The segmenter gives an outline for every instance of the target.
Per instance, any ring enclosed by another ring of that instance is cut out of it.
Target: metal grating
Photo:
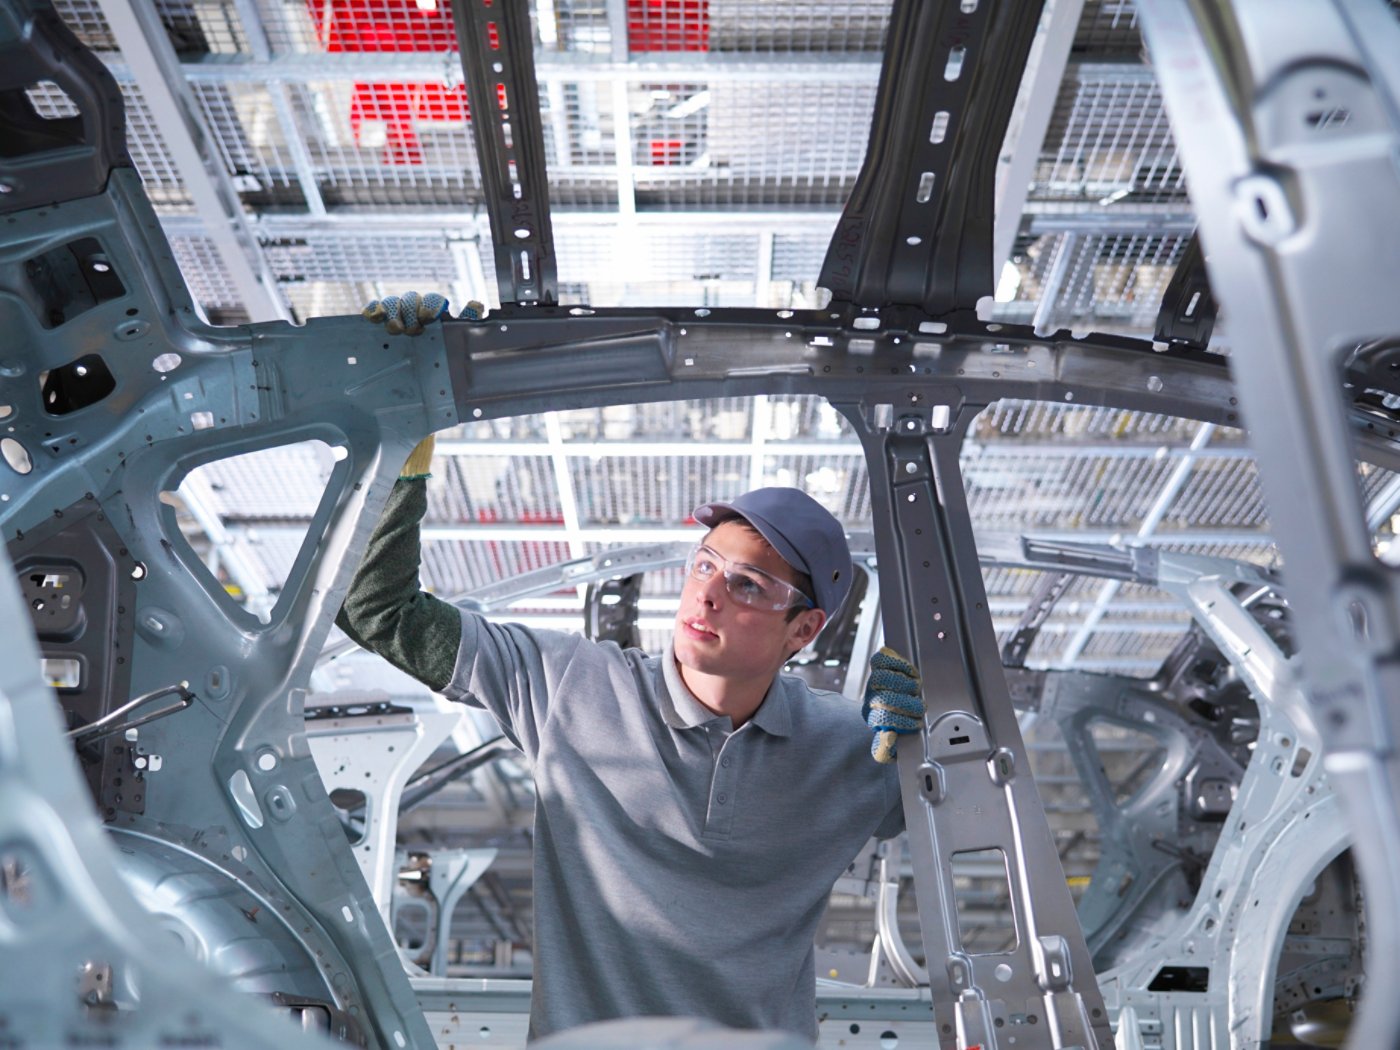
[[[424,588],[447,598],[540,568],[568,560],[570,556],[568,545],[560,539],[543,539],[539,540],[424,541],[421,578]]]
[[[325,80],[290,86],[290,104],[326,206],[371,205],[393,207],[440,205],[462,210],[479,201],[481,193],[477,162],[468,124],[465,91],[427,83],[342,81]]]
[[[422,291],[456,280],[458,273],[447,234],[427,235],[402,235],[386,229],[378,232],[325,232],[298,238],[281,238],[262,242],[268,261],[280,280],[297,281],[304,280],[362,282],[372,279],[376,284],[405,286],[394,291],[407,291],[417,283]]]
[[[262,521],[277,522],[310,518],[317,508],[334,465],[331,447],[321,441],[310,440],[233,456],[206,464],[190,473],[206,481],[211,494],[210,508],[227,522],[246,524]]]
[[[97,52],[116,51],[116,44],[107,21],[96,0],[54,0],[54,9],[82,44]]]
[[[714,279],[698,281],[680,280],[644,282],[624,282],[596,280],[589,284],[584,301],[594,306],[647,307],[658,306],[677,307],[682,306],[740,308],[753,306],[759,293],[755,282]],[[793,305],[785,300],[773,304],[766,295],[764,305],[781,307]]]
[[[233,83],[196,83],[191,86],[220,159],[246,205],[261,207],[284,206],[305,207],[305,202],[280,120],[269,88],[261,84]]]
[[[1155,588],[1130,584],[1121,586],[1108,613],[1096,608],[1105,582],[1093,577],[1082,576],[1074,578],[1042,626],[1025,662],[1032,668],[1059,666],[1072,646],[1083,645],[1082,655],[1073,662],[1075,667],[1141,676],[1152,676],[1190,624],[1190,617],[1171,596]],[[993,567],[983,569],[984,580],[1000,646],[1011,638],[1027,600],[1045,577],[1039,570]],[[1092,617],[1094,627],[1077,640]]]
[[[859,454],[839,457],[825,456],[765,456],[762,484],[801,488],[827,509],[849,529],[870,529],[873,525],[867,469],[863,457]]]
[[[837,4],[816,0],[766,0],[762,8],[763,16],[756,19],[754,6],[741,0],[708,0],[709,49],[718,52],[856,53],[882,51],[891,7],[889,0],[850,0]]]
[[[508,417],[468,421],[437,434],[440,439],[458,439],[486,444],[500,440],[544,440],[546,436],[545,418],[542,413],[537,415]]]
[[[994,614],[1018,613],[1024,608],[1025,600],[1032,596],[1045,575],[1041,570],[1027,568],[1004,566],[987,566],[983,572],[984,585]],[[1093,600],[1102,582],[1092,577],[1079,576],[1072,579],[1054,610],[1050,621],[1072,619],[1078,615],[1080,606]],[[1146,609],[1134,606],[1134,611],[1139,614],[1165,607],[1162,602],[1171,603],[1163,594]]]
[[[785,281],[798,285],[813,280],[820,271],[831,237],[834,233],[836,219],[832,216],[831,228],[818,232],[798,234],[775,234],[773,238],[772,267],[772,280]]]
[[[677,526],[687,522],[693,509],[706,501],[735,498],[749,488],[749,459],[741,454],[689,458],[653,456],[588,458],[571,457],[569,465],[581,523],[586,527],[648,525]]]
[[[751,432],[751,400],[746,398],[716,398],[669,402],[647,403],[565,411],[558,414],[562,436],[565,442],[650,441],[683,442],[738,441],[748,440]]]
[[[215,3],[206,0],[156,0],[157,11],[177,53],[183,57],[212,54],[226,55],[248,52],[248,43],[237,8],[237,2]]]
[[[771,441],[770,450],[781,448],[780,442],[787,440],[839,441],[855,443],[857,438],[849,422],[825,399],[802,395],[767,395],[766,410],[768,418],[767,437]]]
[[[259,574],[253,579],[242,579],[240,585],[245,591],[248,586],[260,585],[274,597],[280,592],[291,571],[306,535],[305,528],[274,524],[262,525],[235,526],[233,531],[252,572]]]
[[[213,241],[205,236],[179,234],[169,236],[173,256],[189,287],[192,299],[211,323],[234,324],[247,322],[247,318],[242,299],[226,270],[219,252]]]
[[[1253,459],[1205,460],[1196,461],[1184,487],[1173,502],[1164,519],[1161,528],[1165,532],[1175,529],[1231,528],[1269,530],[1268,516]]]
[[[247,51],[247,40],[233,2],[221,3],[208,0],[155,0],[154,6],[176,52],[183,57],[213,54],[235,54]],[[97,0],[55,0],[54,8],[82,43],[97,52],[115,52],[118,46]]]
[[[681,285],[714,283],[743,283],[749,290],[751,304],[759,251],[757,236],[742,233],[728,234],[693,232],[644,226],[625,230],[601,228],[576,228],[556,230],[556,247],[561,281],[587,284],[591,287],[655,285]],[[595,280],[600,273],[609,275],[606,281]]]
[[[1153,331],[1164,293],[1189,239],[1185,234],[1093,234],[1064,233],[1043,236],[1034,241],[1017,264],[1022,277],[1013,302],[998,305],[1001,319],[1027,321],[1035,314],[1046,328],[1062,327],[1147,336]]]
[[[1096,203],[1107,208],[1116,203],[1171,202],[1186,206],[1185,181],[1156,80],[1130,68],[1076,67],[1076,75],[1068,76],[1060,90],[1030,191],[1031,201],[1074,200]]]
[[[469,457],[439,457],[432,466],[439,482],[429,486],[428,522],[545,524],[562,525],[564,521],[551,461],[543,456],[503,456],[476,455]]]
[[[413,0],[258,0],[259,19],[273,52],[322,53],[437,53],[457,50],[451,10],[449,3]],[[238,0],[224,0],[232,5]]]
[[[1133,0],[1085,0],[1071,53],[1074,57],[1090,59],[1116,58],[1140,54],[1142,47],[1142,38],[1138,28],[1136,8]]]
[[[1151,442],[1154,448],[1164,444],[1188,444],[1201,424],[1191,420],[1145,412],[1106,407],[1089,407],[1028,400],[1004,399],[988,406],[973,424],[968,440],[978,441],[1013,438],[1030,441],[1051,440],[1066,442]],[[1211,445],[1244,443],[1244,431],[1218,426],[1213,436]]]
[[[550,202],[559,207],[582,207],[612,210],[618,208],[617,113],[610,83],[590,80],[571,82],[550,77],[540,84],[539,102],[544,133],[546,167],[550,185]]]
[[[384,293],[370,284],[354,285],[344,283],[310,280],[279,284],[279,290],[288,304],[294,318],[299,322],[315,317],[341,316],[359,313],[365,304]]]
[[[136,83],[123,81],[119,84],[126,110],[127,146],[135,168],[141,176],[145,192],[157,210],[165,214],[193,212],[193,205],[185,191],[182,177],[171,159],[167,145]]]
[[[1097,629],[1091,632],[1074,664],[1082,669],[1111,670],[1149,678],[1171,652],[1185,628],[1184,622],[1182,628],[1174,631],[1145,631],[1138,629],[1120,632]]]
[[[45,119],[61,119],[80,115],[79,110],[68,95],[53,81],[42,80],[25,89],[26,95],[38,115]]]
[[[596,57],[603,60],[612,59],[614,51],[614,38],[609,17],[609,3],[605,0],[558,0],[554,3],[536,3],[531,5],[537,46],[546,51]]]
[[[771,78],[682,83],[642,83],[629,86],[637,207],[658,210],[700,207],[824,206],[839,209],[849,194],[864,158],[875,95],[874,83],[840,82],[820,84]]]
[[[1084,528],[1136,531],[1173,470],[1173,462],[1149,456],[1134,458],[1102,456],[1089,451],[1072,457],[1028,451],[1011,446],[1003,448],[989,446],[963,462],[963,474],[973,520],[979,531],[1016,532],[1029,528],[1068,530]]]

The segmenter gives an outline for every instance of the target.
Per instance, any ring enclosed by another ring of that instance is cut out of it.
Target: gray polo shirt
[[[591,1021],[643,1015],[698,1015],[735,1027],[788,1029],[816,1039],[813,939],[831,887],[872,834],[893,835],[903,827],[896,768],[873,763],[859,705],[837,694],[813,691],[797,677],[778,676],[753,718],[738,730],[700,705],[682,682],[670,651],[661,659],[569,634],[493,624],[464,612],[456,667],[443,695],[489,710],[532,762],[537,794],[534,849],[535,967],[530,1029],[532,1038]]]
[[[738,1027],[786,1028],[811,1037],[816,1031],[812,940],[830,888],[872,833],[893,834],[903,827],[895,766],[878,766],[869,756],[869,734],[856,704],[832,693],[812,691],[798,678],[778,677],[752,720],[738,731],[700,705],[681,682],[670,652],[660,660],[574,635],[490,624],[419,590],[419,524],[427,508],[425,480],[416,477],[395,484],[336,621],[350,637],[443,694],[490,710],[533,763],[537,792],[534,862],[536,942],[531,1031],[535,1037],[594,1020],[646,1015],[700,1016]]]

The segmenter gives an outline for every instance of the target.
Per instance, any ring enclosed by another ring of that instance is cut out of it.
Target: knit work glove
[[[424,295],[411,291],[399,296],[388,296],[381,300],[373,300],[362,310],[362,316],[375,323],[383,323],[388,334],[395,335],[402,334],[419,335],[425,325],[437,320],[448,312],[448,300],[434,291]]]
[[[375,323],[383,323],[387,333],[392,335],[405,334],[412,336],[420,334],[425,326],[449,314],[449,301],[439,293],[433,292],[422,295],[414,291],[409,291],[400,296],[388,296],[381,300],[373,300],[363,308],[362,316]],[[485,307],[480,302],[473,300],[462,310],[461,319],[480,320],[485,317]]]
[[[435,436],[430,434],[419,442],[412,451],[401,469],[400,479],[411,479],[424,478],[430,476],[430,468],[435,446]]]
[[[897,753],[897,739],[899,735],[917,733],[922,730],[925,707],[922,699],[919,672],[913,665],[888,647],[883,647],[871,659],[871,671],[864,694],[862,714],[873,733],[871,749],[873,758],[880,763],[894,763]]]

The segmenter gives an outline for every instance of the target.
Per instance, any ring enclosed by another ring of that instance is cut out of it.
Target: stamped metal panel
[[[1139,947],[1131,960],[1099,976],[1111,1007],[1132,1007],[1128,1023],[1138,1023],[1146,1047],[1154,1036],[1163,1050],[1206,1050],[1218,1045],[1226,1032],[1240,1045],[1253,1046],[1269,1040],[1273,1018],[1274,976],[1289,921],[1312,881],[1347,845],[1351,830],[1339,819],[1338,805],[1322,760],[1323,744],[1301,686],[1298,658],[1287,658],[1233,589],[1242,583],[1252,590],[1274,586],[1248,567],[1164,552],[1160,554],[1158,585],[1183,600],[1259,703],[1260,728],[1253,752],[1192,906],[1175,924]],[[1189,975],[1203,987],[1172,992],[1173,974]]]
[[[958,452],[975,410],[908,390],[884,405],[869,401],[842,406],[862,437],[870,466],[877,542],[883,566],[882,609],[886,641],[921,667],[927,710],[923,735],[902,742],[898,758],[928,969],[940,1045],[948,1050],[972,1045],[1107,1048],[1112,1044],[1109,1021],[1039,796],[1001,666],[958,467]],[[970,951],[960,936],[954,871],[960,854],[990,855],[1005,865],[1015,937],[1008,949],[985,954]]]
[[[113,167],[128,162],[120,91],[95,56],[85,48],[52,10],[17,3],[0,10],[0,99],[4,99],[4,116],[0,120],[7,143],[0,164],[0,214],[99,193]],[[26,92],[49,85],[63,95],[58,112]]]
[[[452,7],[472,113],[471,123],[478,156],[494,248],[501,302],[556,302],[557,278],[545,159],[545,148],[527,5],[513,1],[494,6],[490,0],[461,0]]]
[[[8,630],[0,651],[0,916],[0,1016],[5,1017],[5,1043],[19,1048],[87,1045],[96,1040],[109,1047],[147,1047],[159,1045],[328,1047],[329,1042],[298,1034],[286,1020],[228,997],[221,980],[171,954],[168,932],[153,925],[119,874],[118,854],[92,809],[49,687],[39,678],[39,655],[28,632]],[[28,619],[7,560],[0,558],[0,619],[13,626]],[[129,1009],[138,997],[146,1009]]]
[[[1400,673],[1400,593],[1393,568],[1376,560],[1352,465],[1353,445],[1338,384],[1342,359],[1359,345],[1393,340],[1400,331],[1400,304],[1387,277],[1400,267],[1400,174],[1395,161],[1400,145],[1400,25],[1386,4],[1362,1],[1265,3],[1240,0],[1226,9],[1195,7],[1184,0],[1141,0],[1140,19],[1185,166],[1213,287],[1227,316],[1265,493],[1277,513],[1274,525],[1295,605],[1303,672],[1327,754],[1328,774],[1347,807],[1368,899],[1368,988],[1349,1044],[1358,1047],[1392,1046],[1400,1040],[1400,997],[1390,994],[1400,975],[1400,767],[1395,750]]]
[[[978,300],[993,293],[992,250],[995,166],[1021,78],[1006,73],[1024,68],[1042,6],[1040,2],[985,0],[979,3],[900,1],[894,6],[865,163],[833,237],[819,281],[837,300],[876,308],[892,303],[920,306],[932,315],[975,309]]]
[[[133,170],[116,168],[102,196],[12,214],[6,226],[12,248],[0,261],[0,282],[9,292],[0,311],[10,336],[4,376],[7,450],[24,449],[0,480],[0,523],[8,544],[42,563],[49,555],[41,525],[61,544],[81,518],[69,508],[92,506],[115,534],[114,562],[135,581],[131,603],[118,602],[118,623],[136,626],[129,648],[116,654],[130,670],[129,687],[109,690],[102,707],[83,717],[110,713],[131,696],[185,681],[196,700],[190,707],[139,728],[139,747],[163,762],[140,771],[142,813],[114,803],[109,823],[127,833],[163,840],[231,885],[248,885],[276,912],[294,915],[302,949],[321,964],[319,998],[341,1012],[359,1011],[378,1046],[426,1036],[392,944],[352,858],[301,733],[300,692],[344,588],[343,551],[366,538],[371,519],[359,515],[369,499],[383,499],[407,450],[422,430],[455,422],[444,364],[430,344],[393,346],[363,321],[339,338],[330,326],[274,326],[303,346],[291,355],[265,344],[265,333],[201,326]],[[341,455],[267,624],[240,608],[191,551],[160,492],[176,490],[190,470],[223,457],[307,438],[319,438]],[[119,282],[95,301],[63,293],[72,283],[36,289],[27,260],[65,249],[78,236],[102,245],[102,276]],[[112,378],[110,389],[73,390],[61,415],[47,400],[40,376],[73,373],[75,352],[100,362]],[[63,1015],[69,988],[57,982],[32,987],[34,999]],[[68,864],[53,868],[76,903],[88,869]],[[133,976],[142,964],[138,951],[125,967]],[[126,981],[122,966],[114,966],[113,982]]]

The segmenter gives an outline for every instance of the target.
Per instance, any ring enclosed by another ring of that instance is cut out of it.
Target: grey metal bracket
[[[463,419],[595,405],[780,391],[849,398],[852,390],[945,386],[945,404],[988,403],[1004,396],[1079,404],[1113,404],[1239,426],[1225,358],[1187,351],[1155,353],[1145,341],[1095,334],[1078,340],[1063,331],[1041,338],[1027,326],[979,322],[968,315],[941,322],[916,309],[892,307],[871,314],[849,305],[822,311],[735,309],[639,309],[548,306],[506,308],[483,321],[446,320],[441,328]]]
[[[1228,315],[1259,467],[1294,604],[1304,677],[1327,754],[1328,772],[1359,834],[1354,848],[1368,895],[1368,983],[1378,994],[1365,995],[1349,1041],[1358,1048],[1400,1043],[1400,998],[1388,993],[1400,980],[1400,860],[1400,763],[1395,744],[1400,725],[1400,580],[1375,558],[1355,477],[1345,403],[1335,393],[1341,366],[1354,348],[1400,335],[1400,305],[1389,277],[1400,264],[1400,174],[1395,160],[1400,151],[1400,27],[1388,5],[1357,0],[1286,4],[1239,0],[1227,10],[1195,5],[1183,0],[1141,0],[1142,26],[1184,164],[1215,291]]]
[[[1219,310],[1211,290],[1200,245],[1199,232],[1190,238],[1164,295],[1155,328],[1155,339],[1171,345],[1185,345],[1202,350],[1208,345]]]
[[[867,155],[823,263],[818,283],[830,289],[835,300],[875,309],[893,303],[919,306],[932,317],[976,309],[978,300],[993,293],[993,238],[996,165],[1021,78],[1006,71],[1024,69],[1043,0],[897,0],[892,13]]]
[[[11,631],[0,667],[0,922],[0,990],[5,1026],[3,1040],[15,1046],[54,1047],[101,1040],[103,1046],[126,1048],[161,1046],[239,1046],[330,1047],[332,1043],[298,1033],[283,1017],[226,995],[226,981],[201,968],[194,969],[171,954],[171,928],[154,923],[119,873],[117,848],[100,825],[61,728],[59,711],[39,673],[39,653],[27,631]],[[28,619],[13,575],[0,571],[0,621],[16,626]],[[200,875],[195,871],[186,887],[193,894]],[[272,937],[278,922],[273,918],[265,932]]]
[[[308,752],[302,727],[300,691],[347,582],[343,551],[367,538],[373,515],[361,512],[386,496],[406,452],[423,432],[456,421],[440,347],[390,340],[369,324],[292,327],[274,322],[271,330],[294,337],[303,349],[289,355],[264,342],[269,330],[215,329],[199,324],[134,170],[117,167],[101,196],[64,204],[70,227],[31,209],[6,222],[27,251],[0,259],[0,284],[25,289],[25,255],[67,242],[75,225],[100,241],[124,292],[47,328],[23,294],[6,296],[0,312],[12,336],[5,363],[6,439],[25,447],[27,472],[6,467],[0,493],[5,538],[38,565],[61,553],[65,533],[40,531],[80,522],[75,505],[101,514],[117,548],[107,552],[123,579],[115,622],[134,626],[129,648],[117,653],[130,667],[130,683],[82,716],[100,718],[136,694],[184,680],[199,700],[184,711],[140,727],[141,746],[165,759],[159,773],[146,769],[141,814],[113,805],[108,832],[143,844],[130,854],[250,893],[249,910],[272,917],[290,933],[279,944],[308,963],[276,991],[327,1001],[364,1019],[372,1046],[429,1045],[430,1037]],[[210,460],[309,437],[345,450],[268,625],[238,607],[185,543],[172,510],[155,497]],[[113,392],[58,416],[43,403],[39,375],[71,361],[73,344],[98,347],[114,381]],[[8,994],[59,1009],[65,991],[38,967],[5,979]],[[82,865],[65,863],[48,869],[76,902]]]
[[[1074,575],[1066,572],[1045,576],[1031,596],[1026,609],[1011,636],[1001,648],[1002,663],[1008,667],[1021,667],[1032,647],[1041,627],[1048,619],[1055,605],[1075,579]]]
[[[101,193],[112,167],[131,164],[126,149],[124,109],[118,85],[103,65],[78,39],[48,4],[0,8],[0,136],[8,146],[0,162],[0,215]],[[43,80],[57,84],[79,110],[78,115],[57,120],[40,117],[25,91]]]
[[[453,13],[470,108],[470,119],[493,242],[501,303],[554,303],[557,299],[556,265],[549,204],[543,132],[529,12],[525,0],[454,0]]]
[[[882,611],[887,644],[912,657],[921,670],[927,711],[924,736],[903,742],[898,757],[911,850],[932,863],[915,864],[915,882],[940,1045],[947,1049],[974,1045],[1108,1048],[1113,1041],[1083,937],[1038,794],[1001,667],[958,466],[961,440],[975,412],[961,405],[954,413],[910,390],[890,412],[869,401],[836,403],[855,428],[866,450],[882,573]],[[1013,907],[1014,945],[996,954],[973,954],[964,948],[957,924],[958,904],[952,869],[958,854],[999,850]]]
[[[1213,1045],[1263,1045],[1268,1043],[1273,1016],[1274,976],[1289,919],[1319,873],[1352,841],[1351,829],[1340,819],[1339,804],[1323,761],[1323,741],[1301,687],[1298,661],[1288,659],[1232,589],[1249,570],[1232,564],[1202,565],[1213,560],[1163,553],[1158,585],[1183,601],[1258,700],[1260,723],[1257,742],[1190,910],[1138,948],[1132,958],[1099,977],[1111,1006],[1121,1010],[1119,1024],[1136,1025],[1140,1034],[1159,1037],[1163,1050],[1202,1050]],[[1201,988],[1162,992],[1162,972],[1194,970],[1202,974]]]

